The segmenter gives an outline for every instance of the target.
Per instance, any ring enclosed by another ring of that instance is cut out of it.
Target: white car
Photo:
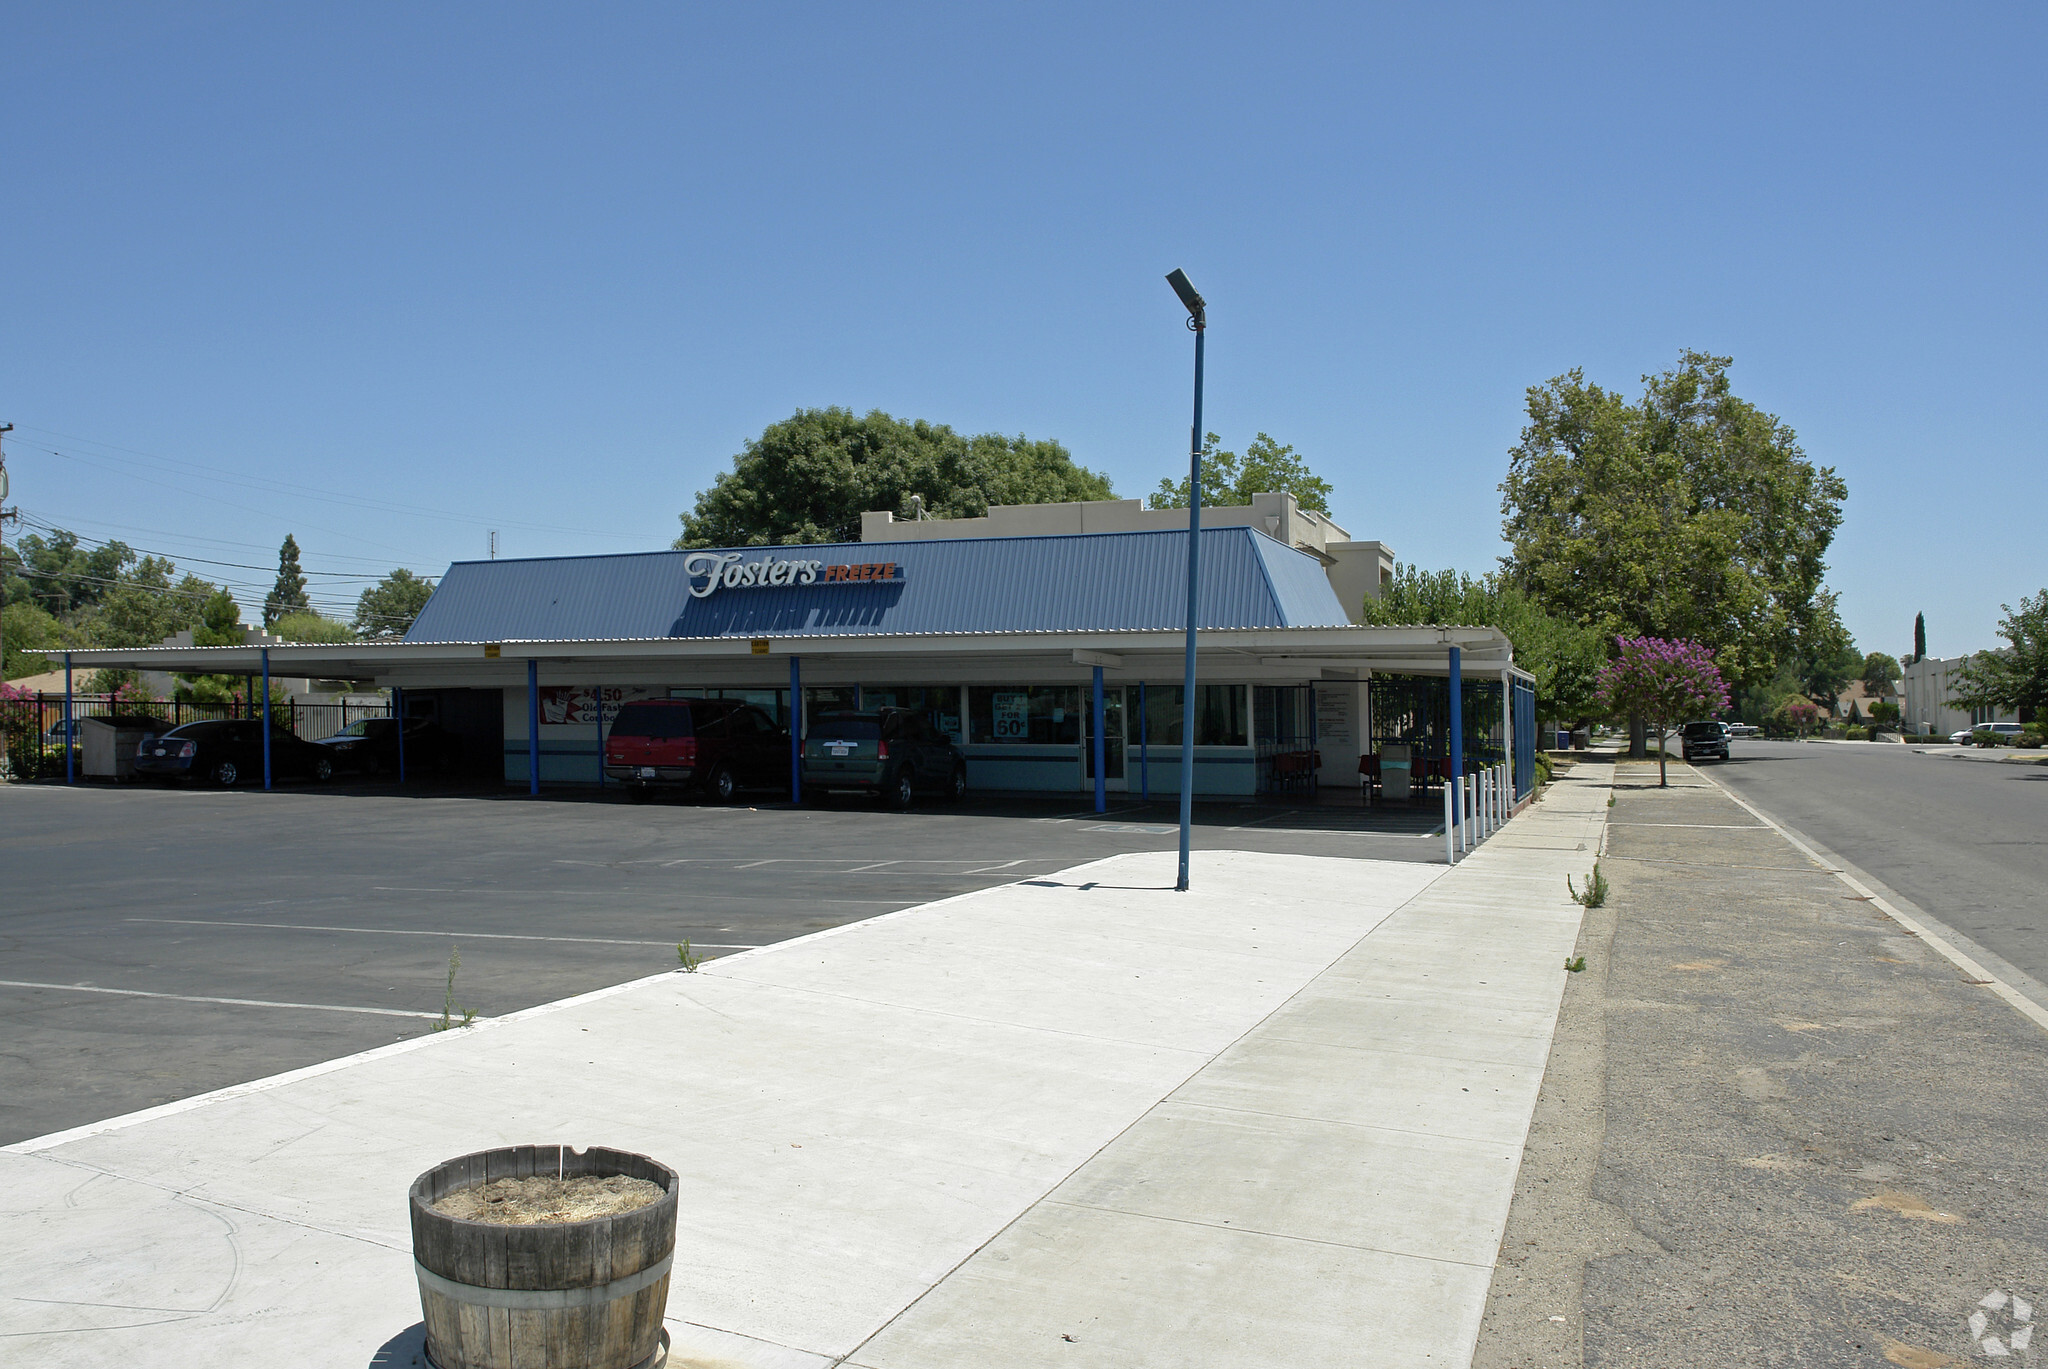
[[[1730,737],[1744,738],[1758,736],[1761,729],[1756,725],[1741,723],[1730,723],[1725,726]]]
[[[1953,732],[1949,738],[1950,743],[1960,745],[1971,744],[1974,733],[1988,731],[1996,734],[2002,738],[2015,738],[2021,735],[2023,730],[2021,724],[2014,722],[1995,722]]]

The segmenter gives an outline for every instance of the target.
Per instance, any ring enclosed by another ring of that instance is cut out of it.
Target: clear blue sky
[[[6,211],[0,218],[0,408],[17,503],[40,519],[180,555],[268,564],[290,530],[317,571],[371,572],[482,555],[493,526],[506,556],[658,547],[746,438],[799,407],[834,404],[1059,440],[1134,497],[1184,466],[1191,342],[1162,274],[1184,266],[1212,303],[1208,424],[1235,447],[1265,429],[1334,481],[1339,520],[1424,566],[1486,569],[1501,552],[1497,490],[1528,386],[1572,368],[1629,391],[1688,346],[1734,356],[1737,391],[1784,418],[1851,489],[1831,574],[1860,647],[1903,653],[1918,609],[1939,655],[1991,645],[1999,604],[2048,585],[2043,446],[2044,14],[2040,6],[932,6],[12,5],[0,113]],[[189,565],[258,588],[268,573]],[[348,600],[361,582],[327,575],[315,587]]]

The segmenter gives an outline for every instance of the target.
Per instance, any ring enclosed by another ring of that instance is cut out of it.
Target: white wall
[[[1970,658],[1962,656],[1954,658],[1924,658],[1904,665],[1902,686],[1905,699],[1901,722],[1908,733],[1924,732],[1943,737],[1982,722],[2017,722],[2017,714],[2009,710],[1992,710],[1973,716],[1969,711],[1952,707],[1948,701],[1955,684],[1954,676]]]

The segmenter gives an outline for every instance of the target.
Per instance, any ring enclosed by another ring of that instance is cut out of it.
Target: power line
[[[613,530],[595,530],[501,518],[487,519],[419,506],[327,491],[269,477],[253,477],[232,470],[117,446],[94,439],[29,426],[28,430],[43,432],[63,440],[84,442],[93,447],[124,453],[170,468],[181,468],[263,493],[294,495],[338,505],[438,519],[473,526],[515,526],[546,531],[638,541],[638,537]],[[67,460],[82,460],[45,445],[24,444]],[[105,459],[132,465],[141,464],[102,452],[96,453]]]
[[[258,564],[234,563],[152,549],[136,547],[122,541],[121,545],[138,553],[201,564],[266,572],[274,568]],[[23,513],[23,521],[44,532],[66,534],[80,541],[100,546],[111,545],[110,539],[90,538],[58,526],[38,517]],[[355,572],[302,570],[302,574],[338,578],[367,579],[382,579],[373,572]]]

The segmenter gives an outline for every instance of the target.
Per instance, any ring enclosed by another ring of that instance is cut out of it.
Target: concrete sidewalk
[[[1586,763],[1458,867],[1226,852],[1197,854],[1193,894],[1171,892],[1172,853],[1119,856],[1049,877],[964,896],[380,1051],[0,1151],[0,1357],[43,1365],[284,1363],[346,1367],[422,1362],[403,1193],[414,1175],[447,1156],[505,1143],[565,1141],[647,1151],[686,1180],[669,1312],[675,1364],[788,1366],[1464,1364],[1470,1356],[1579,921],[1563,882],[1588,870],[1605,818],[1607,766]]]

